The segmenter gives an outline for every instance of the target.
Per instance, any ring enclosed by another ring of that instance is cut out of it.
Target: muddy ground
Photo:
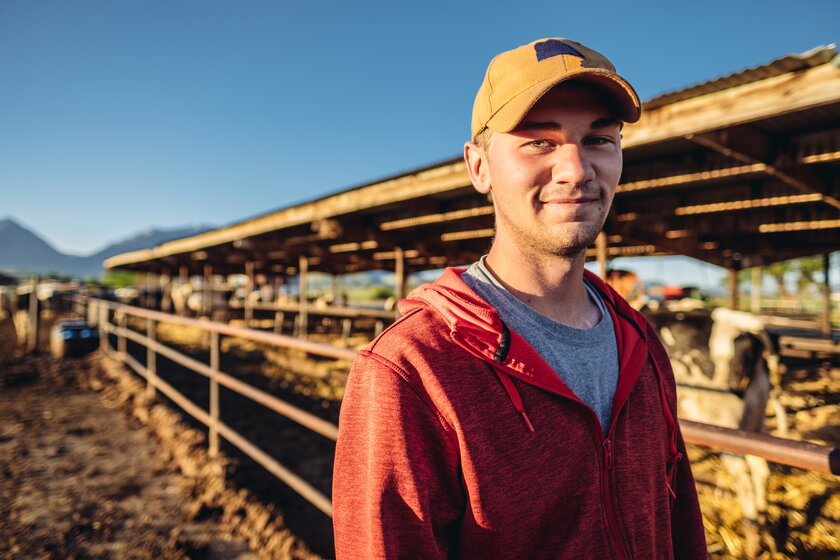
[[[0,503],[4,504],[0,521],[0,558],[96,559],[255,559],[243,539],[236,539],[211,520],[198,521],[189,511],[190,501],[180,475],[159,454],[159,443],[137,422],[131,420],[109,394],[94,390],[87,372],[92,365],[88,359],[70,359],[60,362],[43,353],[25,357],[16,346],[10,321],[0,322]]]
[[[758,530],[758,559],[763,560],[826,560],[840,558],[840,477],[815,473],[770,463],[771,473],[768,486],[768,508],[764,523]],[[336,423],[348,364],[327,360],[309,360],[292,352],[269,348],[238,339],[222,339],[222,370],[235,372],[250,383]],[[329,496],[333,445],[276,415],[229,394],[223,401],[222,416],[259,441],[264,448]],[[840,447],[840,368],[820,362],[786,361],[781,403],[787,411],[791,437]],[[710,557],[716,560],[743,558],[748,544],[757,537],[747,534],[743,523],[740,503],[732,490],[734,480],[722,465],[720,453],[698,446],[689,446],[703,511]],[[259,466],[240,458],[241,477],[234,473],[237,483],[272,501],[286,516],[287,521],[319,553],[331,558],[332,543],[326,518],[266,475]],[[198,331],[171,327],[158,330],[161,337],[196,359],[207,362],[206,341]],[[167,380],[190,394],[199,395],[198,404],[206,405],[207,380],[172,363],[165,367]],[[309,337],[324,342],[336,342],[326,333]],[[142,350],[129,344],[129,350],[142,362]],[[775,428],[775,418],[768,417],[768,427]],[[236,457],[236,450],[228,449],[229,454]],[[295,526],[303,520],[304,527]]]
[[[227,480],[226,471],[235,469],[235,462],[207,457],[205,436],[184,425],[180,415],[163,404],[147,400],[144,386],[115,363],[96,355],[59,361],[43,352],[25,356],[16,345],[10,320],[0,321],[0,505],[0,559],[215,559],[250,560],[260,558],[315,560],[320,558],[282,524],[282,516]],[[47,320],[41,330],[40,348],[46,348]]]
[[[239,535],[260,557],[313,559],[334,557],[330,519],[230,445],[223,445],[221,459],[208,458],[205,427],[186,417],[161,395],[149,401],[141,379],[113,360],[100,356],[58,364],[42,354],[22,361],[8,360],[9,346],[0,346],[0,364],[4,385],[0,387],[0,454],[2,503],[15,499],[13,515],[0,518],[0,536],[13,535],[11,545],[0,540],[0,558],[194,558],[237,557],[239,549],[226,553],[193,526],[211,523],[216,535]],[[759,533],[761,560],[840,558],[840,478],[772,464],[767,519]],[[221,370],[335,423],[349,364],[328,360],[312,360],[299,354],[264,347],[251,342],[226,337],[222,339]],[[329,497],[334,444],[223,388],[220,395],[223,420]],[[790,416],[793,437],[840,446],[840,370],[816,364],[790,364],[785,377],[783,403]],[[698,484],[711,558],[725,560],[743,557],[746,538],[741,522],[740,507],[717,452],[691,445],[690,452]],[[158,356],[158,375],[206,410],[209,391],[208,379]],[[114,470],[66,466],[63,456],[74,454],[79,440],[86,453],[76,464],[92,465],[95,458],[111,457],[115,448],[135,462],[148,455],[155,466],[119,467],[120,473],[137,472],[140,482],[128,484],[129,476],[115,477]],[[207,338],[198,331],[159,325],[158,337],[196,360],[208,363]],[[54,411],[44,416],[49,401],[71,410],[60,423]],[[129,341],[126,349],[139,361],[145,363],[145,350]],[[122,543],[122,554],[108,556],[107,544]],[[0,345],[8,338],[9,322],[0,325]],[[54,480],[62,478],[66,494],[53,490]],[[70,417],[91,420],[70,428]],[[87,431],[108,424],[109,434]],[[152,444],[148,451],[137,441],[133,437]]]

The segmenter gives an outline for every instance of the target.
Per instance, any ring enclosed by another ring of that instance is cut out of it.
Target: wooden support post
[[[105,352],[109,349],[108,336],[108,316],[109,312],[106,304],[101,302],[97,303],[98,321],[98,326],[100,337],[100,350]]]
[[[149,399],[153,399],[156,394],[156,383],[157,379],[156,372],[156,358],[157,354],[150,343],[147,347],[146,365],[147,369],[147,380],[146,395]],[[153,318],[147,318],[147,336],[152,343],[157,342],[156,331],[156,324]]]
[[[208,263],[203,266],[204,275],[202,305],[202,313],[209,318],[212,317],[213,308],[213,288],[212,284],[213,278],[212,265]]]
[[[97,326],[98,324],[99,316],[98,305],[96,301],[90,298],[86,298],[85,300],[86,310],[85,308],[86,316],[85,314],[86,319],[91,326]]]
[[[375,322],[375,326],[374,337],[377,337],[384,329],[384,323],[382,320],[378,320]]]
[[[211,370],[209,404],[209,412],[211,421],[209,427],[209,453],[212,457],[218,455],[219,449],[219,387],[218,383],[219,363],[219,333],[212,330],[210,340],[210,366]]]
[[[167,313],[172,311],[171,293],[172,291],[172,282],[171,269],[168,267],[164,267],[161,275],[159,278],[158,284],[161,296],[160,305],[160,310]]]
[[[275,303],[280,301],[281,291],[284,284],[284,277],[280,274],[274,275],[274,301]]]
[[[285,313],[282,311],[275,312],[274,327],[273,331],[277,334],[282,334],[283,325],[285,317]]]
[[[117,336],[117,350],[122,356],[123,360],[127,351],[127,345],[125,336],[120,332]],[[127,323],[127,314],[124,312],[120,312],[118,319],[118,325],[120,329],[126,329]]]
[[[309,260],[305,255],[301,255],[299,259],[299,307],[298,322],[299,320],[298,336],[302,338],[307,338],[308,320],[308,299],[307,295],[308,289],[308,272]]]
[[[147,271],[137,275],[135,282],[138,293],[137,307],[148,308],[149,296],[148,298],[149,284],[149,272]]]
[[[753,314],[761,314],[762,283],[763,275],[762,267],[756,266],[751,269],[751,279],[750,302],[750,309]]]
[[[398,300],[405,298],[406,294],[407,279],[405,263],[404,252],[401,247],[395,247],[394,251],[395,255],[395,298]]]
[[[150,271],[146,273],[146,295],[145,304],[146,308],[151,309],[156,309],[156,306],[154,304],[154,297],[152,293],[153,285],[152,276],[152,272]]]
[[[39,317],[38,292],[39,280],[37,276],[31,276],[31,290],[29,300],[29,327],[27,331],[26,350],[27,353],[34,353],[37,349],[38,343]]]
[[[348,340],[351,332],[352,322],[351,318],[344,318],[342,321],[342,330],[341,345],[346,346]]]
[[[737,310],[738,306],[738,281],[737,270],[731,267],[728,271],[728,304],[731,309]]]
[[[596,256],[599,267],[599,274],[600,278],[606,281],[607,280],[608,266],[608,242],[606,233],[603,231],[599,233],[596,239]]]
[[[823,268],[824,272],[823,295],[824,310],[822,324],[822,331],[825,338],[831,338],[832,334],[832,322],[831,324],[832,307],[830,283],[830,253],[825,253],[823,256]]]
[[[244,316],[245,326],[249,327],[253,319],[253,314],[252,293],[255,289],[254,272],[254,261],[247,261],[245,264],[245,273],[247,278],[246,287],[246,296],[244,304]]]
[[[179,276],[178,286],[181,291],[186,289],[182,287],[191,284],[191,278],[189,274],[189,268],[185,265],[181,265],[179,268]],[[179,300],[182,306],[179,310],[176,306],[173,299],[173,308],[176,313],[186,316],[190,316],[190,311],[187,305],[187,299],[186,295],[183,295]],[[180,294],[184,294],[183,291]]]
[[[330,285],[331,305],[339,305],[338,288],[337,274],[330,274]]]

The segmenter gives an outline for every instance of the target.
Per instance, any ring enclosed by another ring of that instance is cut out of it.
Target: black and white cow
[[[668,351],[677,383],[678,411],[680,418],[721,426],[764,433],[767,407],[770,402],[777,416],[780,433],[787,432],[784,412],[778,401],[778,354],[761,319],[755,315],[726,308],[718,308],[711,312],[703,310],[680,311],[660,310],[645,313],[654,326]],[[770,472],[766,460],[757,457],[721,453],[721,461],[732,477],[735,492],[742,506],[748,534],[754,534],[767,507],[766,492]]]

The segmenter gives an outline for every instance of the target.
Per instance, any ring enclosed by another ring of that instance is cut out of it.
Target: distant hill
[[[103,273],[102,263],[105,259],[118,254],[153,247],[172,240],[195,235],[214,229],[210,226],[193,226],[175,229],[149,229],[128,238],[111,243],[103,249],[88,256],[67,255],[57,250],[32,231],[20,225],[11,218],[0,220],[0,271],[14,275],[55,273],[83,278],[98,277]]]

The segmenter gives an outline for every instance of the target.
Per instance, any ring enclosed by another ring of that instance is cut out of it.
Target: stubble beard
[[[579,223],[570,222],[559,226],[558,231],[551,228],[529,230],[522,227],[497,206],[495,218],[497,238],[500,231],[506,233],[523,254],[535,256],[551,256],[562,257],[571,259],[577,257],[593,244],[601,231],[603,223],[597,225],[591,222]]]

